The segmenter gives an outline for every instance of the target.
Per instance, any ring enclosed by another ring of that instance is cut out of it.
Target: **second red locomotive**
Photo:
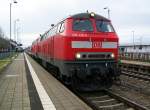
[[[64,82],[71,85],[76,88],[80,88],[86,90],[92,90],[103,89],[111,86],[115,78],[119,75],[117,63],[118,61],[118,37],[112,25],[110,20],[97,14],[91,13],[80,13],[69,17],[63,20],[57,24],[47,31],[36,40],[33,43],[31,49],[32,56],[42,61],[44,65],[49,68],[54,67],[57,71],[56,75],[60,77]]]

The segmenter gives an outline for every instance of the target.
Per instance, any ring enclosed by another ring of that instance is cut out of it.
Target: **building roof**
[[[146,45],[141,44],[143,45],[138,44],[132,45],[134,44],[130,45],[119,45],[119,47],[133,47],[146,46],[150,46],[150,44],[144,44]]]

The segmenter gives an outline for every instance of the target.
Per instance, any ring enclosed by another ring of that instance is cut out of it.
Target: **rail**
[[[143,79],[148,79],[150,81],[149,77],[150,79],[150,73],[149,75],[150,71],[150,66],[148,65],[136,64],[124,63],[120,63],[120,67],[122,72],[127,73],[130,75],[134,74],[134,76],[140,75],[138,76],[141,77],[146,77]]]
[[[132,60],[139,61],[150,62],[150,52],[144,53],[137,53],[129,52],[131,53],[127,52],[122,52],[118,54],[120,55],[119,56],[121,60]]]
[[[135,109],[136,110],[148,110],[148,108],[144,107],[144,106],[130,100],[115,93],[113,93],[113,92],[109,90],[105,90],[105,92],[114,98],[122,102]]]
[[[147,65],[134,64],[126,63],[120,63],[121,71],[122,74],[120,74],[124,76],[122,77],[126,76],[127,78],[126,77],[124,81],[121,77],[122,81],[121,79],[120,82],[115,82],[116,85],[123,86],[128,88],[133,89],[143,94],[150,95],[150,91],[148,83],[150,82],[150,67]],[[130,82],[131,80],[131,84]],[[142,84],[141,82],[142,80]]]
[[[145,107],[130,100],[124,97],[117,95],[119,94],[114,93],[110,90],[104,90],[106,91],[92,92],[84,92],[86,93],[75,92],[76,95],[81,98],[81,99],[95,110],[122,110],[129,109],[133,110],[131,109],[138,110],[147,110],[149,109]]]

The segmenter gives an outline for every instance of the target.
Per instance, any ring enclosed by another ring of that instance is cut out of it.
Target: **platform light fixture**
[[[94,11],[93,13],[92,11],[90,14],[91,17],[94,17],[95,15]]]
[[[110,11],[109,7],[104,7],[104,10],[107,10],[108,14],[108,19],[110,19]]]
[[[16,33],[17,27],[17,22],[21,21],[19,19],[15,19],[14,22],[14,39],[17,43],[17,31]]]
[[[15,0],[14,0],[14,3],[19,3]]]
[[[134,40],[135,33],[134,35],[135,31],[132,31],[133,42],[133,46],[135,50],[135,40],[134,42],[135,38]]]

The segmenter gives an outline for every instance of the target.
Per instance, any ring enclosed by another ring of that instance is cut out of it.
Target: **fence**
[[[119,54],[120,59],[123,60],[135,60],[139,61],[150,62],[150,52],[144,53],[129,53],[123,52]]]
[[[12,51],[10,52],[0,52],[0,60],[11,57],[12,56],[16,53]]]

